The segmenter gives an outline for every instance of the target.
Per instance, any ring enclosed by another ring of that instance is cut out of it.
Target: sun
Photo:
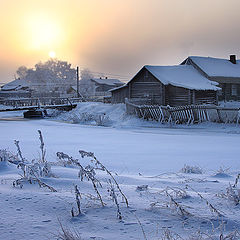
[[[56,57],[56,53],[54,51],[50,51],[48,54],[50,58],[55,58]]]

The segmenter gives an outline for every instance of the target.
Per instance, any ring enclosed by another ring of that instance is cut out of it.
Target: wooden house
[[[112,103],[123,103],[127,97],[131,101],[132,101],[144,104],[152,104],[176,106],[194,104],[202,104],[204,103],[217,104],[217,90],[221,89],[217,87],[217,83],[208,79],[197,71],[193,66],[189,65],[165,66],[151,66],[147,65],[142,68],[128,83],[123,86],[111,90],[112,96]]]
[[[124,85],[124,83],[117,79],[113,79],[105,77],[106,78],[97,78],[91,79],[92,84],[94,84],[94,90],[95,88],[94,95],[97,96],[107,96],[111,95],[109,91],[110,90],[117,87]]]
[[[218,99],[226,101],[232,100],[239,101],[240,99],[240,60],[236,60],[236,55],[230,55],[230,59],[224,59],[208,57],[190,56],[180,64],[185,65],[190,65],[194,67],[197,71],[207,78],[212,81],[218,82],[221,89],[218,93]]]

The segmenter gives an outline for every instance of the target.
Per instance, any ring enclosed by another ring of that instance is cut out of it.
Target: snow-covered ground
[[[239,165],[240,147],[239,149],[240,131],[239,126],[235,125],[215,124],[204,124],[193,126],[169,126],[151,122],[147,122],[124,115],[124,105],[101,105],[95,103],[89,104],[79,104],[78,108],[69,113],[60,114],[54,119],[30,120],[22,119],[22,112],[0,113],[0,149],[6,149],[12,152],[16,152],[13,140],[19,140],[23,155],[28,160],[39,159],[40,153],[37,129],[42,131],[47,152],[47,161],[57,162],[56,152],[64,152],[76,158],[80,158],[78,150],[84,150],[94,152],[97,158],[110,170],[117,173],[116,178],[129,201],[129,209],[122,202],[120,206],[123,217],[121,221],[117,219],[115,205],[103,190],[103,197],[106,205],[103,209],[98,201],[82,195],[82,215],[72,218],[70,211],[75,204],[74,184],[78,185],[80,192],[85,193],[89,191],[93,194],[90,183],[82,182],[77,178],[78,170],[73,167],[53,166],[52,170],[57,178],[43,178],[42,181],[54,187],[58,192],[52,192],[37,185],[24,185],[22,189],[13,187],[11,182],[19,177],[20,170],[13,164],[0,163],[0,239],[53,239],[60,230],[60,221],[64,227],[79,233],[85,239],[160,239],[169,232],[181,235],[183,239],[200,231],[218,239],[222,231],[226,235],[240,228],[240,209],[232,200],[227,198],[232,194],[226,193],[229,183],[233,184],[240,169]],[[97,126],[98,122],[92,117],[85,121],[81,114],[86,112],[95,116],[105,113],[106,121],[102,126]],[[196,166],[203,170],[203,174],[183,173],[179,170],[185,165]],[[100,172],[99,178],[106,186],[106,176]],[[142,185],[149,185],[141,191],[135,190]],[[181,217],[181,209],[185,210],[190,213]],[[220,168],[227,169],[224,173],[218,174]],[[222,216],[218,216],[214,209],[220,212]],[[79,122],[74,125],[70,122]],[[199,192],[203,199],[197,194]]]

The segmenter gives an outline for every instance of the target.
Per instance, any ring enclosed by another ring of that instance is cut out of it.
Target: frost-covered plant
[[[183,238],[179,235],[169,230],[169,228],[165,228],[167,229],[164,229],[161,237],[161,240],[181,240],[179,239],[183,240]],[[198,240],[200,240],[199,238]]]
[[[25,159],[22,155],[21,149],[20,148],[19,141],[15,140],[14,141],[14,142],[17,148],[17,152],[19,157],[21,161],[21,162],[25,162]]]
[[[184,199],[189,197],[189,196],[186,191],[180,188],[175,188],[177,187],[173,188],[168,186],[164,191],[166,192],[166,195],[170,195],[172,198],[177,199]]]
[[[74,113],[71,115],[71,119],[69,119],[73,122],[71,123],[85,123],[89,122],[94,121],[94,115],[86,112],[85,112],[78,114],[79,113]]]
[[[166,194],[170,199],[169,205],[172,209],[172,207],[176,209],[177,213],[181,215],[181,216],[185,216],[192,215],[186,210],[185,209],[181,204],[179,204],[166,190]]]
[[[64,164],[65,166],[68,164],[77,166],[79,169],[78,177],[79,177],[81,181],[86,180],[91,182],[94,190],[96,193],[100,201],[102,206],[104,206],[105,205],[99,190],[98,189],[99,187],[103,188],[103,187],[102,183],[98,180],[97,175],[97,171],[105,171],[110,178],[107,181],[109,185],[108,192],[111,198],[115,204],[117,208],[117,215],[120,220],[122,217],[120,210],[120,207],[118,198],[119,194],[128,207],[128,201],[126,197],[122,191],[119,185],[116,180],[113,176],[111,172],[95,157],[94,153],[81,150],[79,152],[82,158],[88,157],[91,159],[89,164],[85,166],[83,166],[79,159],[75,159],[72,157],[62,152],[57,152],[57,157],[59,158],[60,162]]]
[[[44,163],[46,162],[45,155],[46,157],[46,149],[44,147],[45,144],[44,143],[43,137],[41,132],[42,131],[38,130],[40,143],[41,157],[41,162]]]
[[[235,182],[233,186],[235,188],[236,188],[240,178],[240,174],[238,174],[235,180]]]
[[[106,172],[109,175],[113,182],[116,186],[116,187],[120,193],[123,199],[127,206],[128,208],[128,200],[124,193],[122,191],[117,181],[116,180],[113,176],[111,172],[98,160],[94,154],[95,153],[90,152],[82,151],[84,150],[79,150],[79,152],[82,158],[86,157],[90,157],[92,162],[95,164],[95,168]]]
[[[191,187],[192,186],[186,185],[187,190],[188,189],[191,189],[193,191],[203,200],[204,200],[207,205],[212,213],[214,213],[219,217],[223,217],[224,215],[217,209],[206,199],[198,192]]]
[[[98,126],[105,126],[109,125],[110,120],[108,116],[104,113],[97,114],[93,114],[85,112],[81,113],[72,113],[69,119],[72,123],[90,123],[94,124],[94,123]]]
[[[70,230],[64,227],[63,226],[60,221],[61,232],[54,237],[58,240],[80,240],[82,239],[79,233],[75,231]]]
[[[15,187],[20,186],[20,188],[22,188],[24,183],[28,182],[28,183],[32,184],[33,183],[38,183],[40,187],[46,187],[51,191],[56,192],[56,190],[52,187],[48,185],[40,180],[40,177],[50,177],[54,176],[51,170],[51,165],[46,161],[45,156],[46,150],[45,152],[43,138],[40,130],[38,130],[40,142],[41,143],[40,147],[42,154],[41,160],[37,162],[34,160],[31,162],[24,158],[18,141],[15,140],[14,142],[17,148],[18,156],[21,158],[18,162],[17,168],[19,168],[22,170],[23,174],[20,179],[18,179],[13,182],[13,186]]]
[[[137,186],[136,191],[147,191],[148,189],[148,185],[139,185],[141,186]]]
[[[202,174],[203,172],[203,171],[200,167],[196,166],[194,166],[184,165],[184,166],[181,170],[182,173],[191,174]]]
[[[21,163],[17,166],[20,167],[22,169],[23,173],[23,174],[20,179],[13,181],[13,186],[15,187],[20,186],[18,187],[22,188],[24,183],[28,183],[27,182],[31,184],[34,183],[38,183],[40,187],[45,187],[49,189],[49,190],[53,192],[57,192],[56,189],[55,189],[47,184],[41,181],[38,175],[39,173],[39,166],[35,165],[37,164],[33,165],[29,164],[29,165],[26,163]]]
[[[19,160],[18,156],[13,154],[5,149],[0,149],[0,162],[8,162],[6,161],[13,163],[18,163],[19,161]]]
[[[109,189],[108,190],[109,194],[112,199],[112,200],[115,204],[117,208],[117,215],[118,219],[122,220],[120,219],[122,219],[122,215],[120,210],[120,206],[119,206],[117,194],[114,187],[114,183],[113,185],[110,179],[108,181],[109,185]]]
[[[185,190],[183,190],[179,188],[174,189],[176,188],[167,187],[167,188],[161,191],[160,194],[163,194],[169,198],[169,201],[166,202],[165,205],[163,205],[163,203],[159,201],[155,202],[150,205],[152,208],[156,207],[160,207],[164,206],[168,208],[177,212],[181,217],[190,216],[191,214],[191,213],[187,211],[183,205],[177,202],[177,199],[181,199],[189,197],[188,196]]]
[[[227,187],[227,189],[226,193],[227,197],[230,201],[234,202],[235,205],[238,205],[240,201],[240,189],[233,188],[231,184],[229,182],[229,187]]]
[[[96,193],[97,194],[102,206],[104,206],[104,205],[101,194],[100,193],[98,189],[99,185],[101,188],[102,186],[99,180],[95,177],[96,173],[95,174],[95,169],[89,165],[88,165],[85,167],[84,168],[78,159],[75,159],[66,154],[62,152],[57,152],[57,157],[62,161],[64,160],[72,164],[73,165],[77,166],[80,168],[79,171],[78,176],[82,182],[85,178],[87,181],[91,181],[91,182]]]
[[[102,114],[96,115],[95,117],[95,121],[97,126],[107,126],[109,124],[110,120],[108,116],[104,113]]]
[[[75,196],[78,212],[77,216],[78,215],[82,214],[81,213],[81,202],[80,204],[81,195],[78,189],[77,185],[74,186],[75,190]],[[73,218],[75,216],[73,208],[72,208],[71,213]]]

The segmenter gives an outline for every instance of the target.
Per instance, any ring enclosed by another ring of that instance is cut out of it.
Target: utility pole
[[[80,97],[79,90],[79,67],[77,66],[76,74],[77,84],[77,97],[79,98]]]

